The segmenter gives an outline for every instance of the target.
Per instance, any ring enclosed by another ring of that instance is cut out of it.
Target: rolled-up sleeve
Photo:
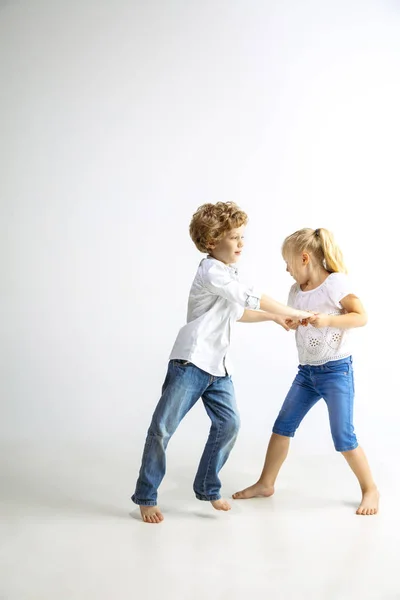
[[[261,292],[253,287],[245,285],[234,279],[227,269],[223,265],[213,264],[203,276],[203,283],[207,290],[211,293],[224,298],[229,301],[236,303],[243,307],[256,310],[260,308]]]

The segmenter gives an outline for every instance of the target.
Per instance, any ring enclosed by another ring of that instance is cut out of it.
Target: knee
[[[334,445],[336,451],[349,456],[355,451],[358,446],[358,442],[355,434],[350,432],[341,430],[332,431],[332,437]]]
[[[273,426],[272,430],[274,434],[285,437],[294,437],[295,434],[298,427],[298,423],[293,419],[286,419],[280,414],[277,418]]]
[[[170,424],[166,422],[160,421],[153,419],[149,428],[148,433],[149,436],[157,438],[164,441],[168,441],[171,437],[175,430],[175,428]]]
[[[224,434],[228,437],[236,437],[239,431],[241,423],[239,414],[234,413],[226,420],[223,423],[222,429]]]

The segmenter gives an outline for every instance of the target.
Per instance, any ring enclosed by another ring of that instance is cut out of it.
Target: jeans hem
[[[157,505],[157,501],[145,500],[140,500],[135,497],[135,495],[134,494],[131,498],[132,502],[138,505],[143,506],[155,506]]]
[[[203,495],[196,493],[195,494],[195,495],[198,500],[205,501],[215,501],[221,499],[221,495],[214,495],[207,497]]]
[[[272,431],[274,433],[282,436],[289,437],[294,437],[295,433],[296,432],[284,432],[275,428],[273,428]]]
[[[358,441],[355,445],[354,443],[353,446],[345,448],[335,448],[337,452],[347,452],[355,449],[359,446]]]

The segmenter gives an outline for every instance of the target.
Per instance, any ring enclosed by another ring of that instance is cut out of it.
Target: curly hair
[[[190,225],[189,230],[191,238],[199,251],[205,253],[210,250],[210,245],[216,245],[222,240],[229,231],[247,224],[248,220],[247,214],[243,211],[233,202],[218,202],[215,204],[207,203],[199,207],[193,216]]]

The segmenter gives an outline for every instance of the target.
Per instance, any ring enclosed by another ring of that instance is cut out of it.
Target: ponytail
[[[335,241],[332,233],[326,229],[321,228],[314,230],[310,228],[305,228],[295,232],[285,239],[282,248],[282,253],[284,256],[293,253],[307,252],[313,255],[318,262],[330,273],[347,273],[347,269],[344,263],[342,252]]]

